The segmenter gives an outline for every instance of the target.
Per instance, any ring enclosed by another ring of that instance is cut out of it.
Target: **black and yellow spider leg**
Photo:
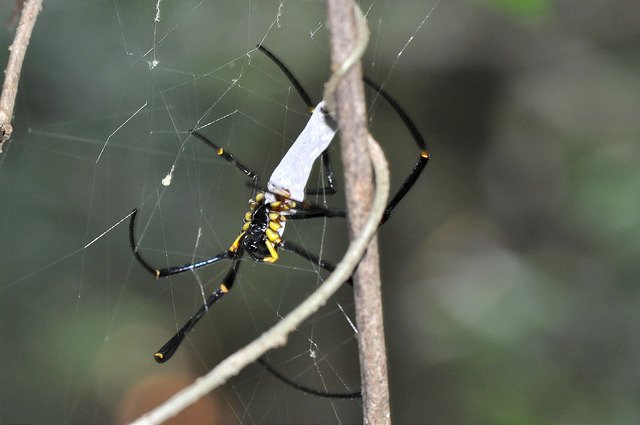
[[[236,275],[241,263],[240,258],[242,257],[243,251],[240,249],[233,258],[233,263],[219,287],[208,297],[205,303],[200,308],[182,327],[175,335],[154,354],[154,358],[159,363],[167,362],[173,355],[179,347],[185,337],[192,329],[213,304],[219,300],[230,291],[235,281]]]
[[[200,140],[206,144],[214,149],[217,155],[226,161],[233,165],[249,178],[253,181],[253,187],[257,187],[259,184],[259,178],[257,174],[246,166],[234,158],[233,155],[224,150],[222,147],[217,145],[205,136],[197,131],[192,129],[191,134],[195,136]]]
[[[413,186],[424,169],[430,157],[430,153],[427,145],[424,139],[421,135],[413,122],[403,109],[391,95],[378,84],[364,76],[364,82],[379,93],[389,104],[394,110],[400,118],[409,131],[412,137],[420,150],[420,155],[414,167],[392,199],[389,203],[384,213],[381,223],[382,224],[390,217],[394,209],[397,205]]]
[[[228,259],[229,257],[229,252],[224,252],[205,260],[198,262],[158,269],[150,265],[138,252],[138,247],[135,238],[135,222],[137,213],[137,209],[134,209],[131,214],[129,229],[129,239],[131,249],[136,259],[143,267],[157,278],[164,277],[177,274],[209,265],[213,264],[221,260]]]
[[[261,51],[275,63],[286,76],[309,109],[309,112],[313,112],[316,106],[311,99],[298,80],[288,68],[284,64],[280,59],[275,56],[272,52],[262,45],[258,45],[257,48]],[[305,189],[305,193],[311,195],[323,194],[327,195],[331,195],[336,193],[333,177],[333,171],[328,153],[328,149],[325,149],[322,154],[321,160],[323,168],[324,182],[323,187]]]

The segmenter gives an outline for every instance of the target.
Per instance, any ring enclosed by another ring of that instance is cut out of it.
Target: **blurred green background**
[[[380,234],[393,418],[399,423],[635,423],[640,415],[640,323],[638,286],[640,243],[640,3],[631,1],[455,0],[362,1],[373,35],[363,63],[366,75],[383,84],[405,108],[431,146],[432,162]],[[227,248],[239,229],[250,193],[241,174],[186,135],[197,126],[266,178],[306,121],[305,107],[278,69],[254,48],[261,41],[285,61],[317,102],[330,64],[323,1],[160,1],[114,1],[47,2],[37,22],[22,73],[11,142],[0,158],[0,423],[123,423],[205,371],[268,328],[316,287],[325,275],[290,255],[273,267],[245,261],[234,291],[209,313],[169,364],[156,365],[151,355],[202,303],[202,295],[217,286],[227,267],[221,265],[158,282],[135,262],[128,246],[127,216],[135,206],[140,210],[141,253],[158,266],[179,264],[212,255]],[[204,401],[184,423],[352,423],[361,420],[360,401],[331,401],[301,394],[252,366]],[[344,315],[353,316],[351,290],[347,287],[293,336],[288,346],[271,354],[272,362],[306,385],[338,391],[359,388],[355,337]],[[371,129],[388,155],[396,188],[418,155],[406,129],[383,101],[370,93]],[[345,225],[339,219],[290,224],[286,236],[336,262],[345,250]],[[4,1],[0,16],[8,23],[14,2]],[[13,27],[0,31],[2,47],[11,44]],[[343,204],[341,193],[325,201],[335,207]],[[171,187],[160,183],[175,165]]]

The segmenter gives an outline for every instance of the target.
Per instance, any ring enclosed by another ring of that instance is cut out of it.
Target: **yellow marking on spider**
[[[231,252],[236,252],[239,246],[239,244],[240,240],[245,233],[244,230],[236,239],[229,248],[228,251]]]
[[[279,234],[271,229],[272,228],[268,228],[264,231],[269,241],[277,244],[281,242],[281,239]]]
[[[426,159],[430,159],[430,154],[427,150],[421,152],[421,157]]]
[[[250,222],[252,218],[252,214],[251,212],[247,212],[244,217],[244,221],[246,222]]]
[[[269,224],[269,228],[275,231],[279,230],[282,227],[278,222],[274,221],[270,221]]]
[[[156,268],[155,272],[156,278],[159,278],[160,276],[160,270],[157,270]]]
[[[277,201],[270,204],[270,207],[275,210],[282,211],[287,211],[296,206],[295,202],[290,200],[287,200],[283,201]]]
[[[224,153],[224,149],[221,147],[217,149],[217,154],[218,156],[222,156]]]
[[[279,213],[275,212],[270,212],[268,216],[271,221],[279,220],[281,217],[281,215]]]
[[[279,257],[278,253],[275,249],[274,245],[271,241],[267,240],[265,243],[271,255],[271,257],[265,257],[263,261],[266,262],[272,263],[277,261]]]
[[[160,360],[164,359],[164,355],[162,353],[158,352],[159,353],[155,353],[154,356],[155,358]]]
[[[260,192],[262,193],[258,193],[255,197],[255,201],[257,202],[261,202],[265,197],[264,193]]]
[[[223,283],[220,285],[220,289],[224,294],[225,292],[225,294],[229,292],[229,290],[227,286]]]
[[[249,228],[251,224],[250,222],[246,222],[243,226],[242,229],[243,231],[247,231]]]

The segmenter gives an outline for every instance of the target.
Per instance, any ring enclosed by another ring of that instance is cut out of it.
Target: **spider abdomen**
[[[272,256],[266,243],[267,241],[266,230],[269,224],[269,213],[267,204],[262,204],[255,209],[251,215],[251,220],[244,236],[242,239],[242,245],[250,256],[257,261],[265,261],[265,258],[268,258]]]

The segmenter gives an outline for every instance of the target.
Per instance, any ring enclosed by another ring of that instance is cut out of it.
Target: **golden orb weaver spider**
[[[160,363],[165,362],[171,358],[186,336],[213,305],[231,291],[243,257],[246,252],[256,262],[275,263],[279,258],[278,249],[294,253],[327,271],[333,271],[333,265],[293,243],[283,239],[286,221],[292,219],[306,219],[320,217],[345,217],[344,212],[313,205],[303,200],[305,194],[332,194],[336,192],[328,152],[328,147],[337,129],[335,123],[325,110],[323,101],[315,105],[294,75],[273,53],[259,44],[258,49],[265,54],[281,69],[312,113],[309,122],[274,171],[266,188],[261,187],[258,175],[204,135],[194,130],[191,134],[213,149],[216,155],[233,165],[250,179],[255,194],[249,202],[249,211],[244,214],[241,231],[227,250],[203,261],[164,268],[153,267],[139,254],[135,236],[136,208],[132,211],[129,229],[130,247],[137,261],[156,278],[162,278],[214,264],[222,260],[231,260],[232,264],[218,288],[208,297],[203,305],[178,331],[175,335],[154,354],[155,360]],[[420,152],[417,162],[389,203],[381,221],[380,226],[390,217],[395,207],[414,185],[431,157],[426,143],[414,124],[397,102],[379,85],[365,77],[364,82],[382,96],[398,115],[410,133]],[[335,393],[320,391],[305,387],[287,378],[262,359],[257,362],[280,380],[306,393],[331,398],[353,398],[361,396],[359,392]],[[320,155],[323,159],[324,175],[324,187],[307,190],[306,185],[313,163]]]

